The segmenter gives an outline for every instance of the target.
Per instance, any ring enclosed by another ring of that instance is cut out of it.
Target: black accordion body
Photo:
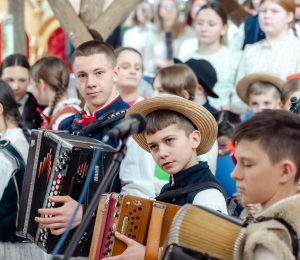
[[[49,229],[44,228],[33,219],[40,216],[37,209],[44,208],[49,208],[62,206],[56,204],[48,199],[49,196],[63,196],[68,195],[77,201],[80,194],[88,171],[97,149],[101,145],[100,141],[91,138],[80,136],[75,136],[65,132],[42,130],[32,130],[30,146],[21,199],[20,212],[16,234],[24,238],[28,238],[47,253],[51,253],[61,236],[52,235]],[[104,145],[100,156],[94,169],[94,174],[89,187],[98,188],[116,150],[110,146]],[[82,248],[91,237],[93,230],[95,219],[95,215],[88,228],[82,237],[73,256],[86,255]],[[74,230],[71,230],[68,238],[65,242],[59,253],[61,255],[73,236]],[[51,216],[43,215],[40,217],[53,217]]]

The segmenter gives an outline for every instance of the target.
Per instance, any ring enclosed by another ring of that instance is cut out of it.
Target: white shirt
[[[25,164],[27,161],[29,146],[29,145],[24,134],[23,133],[22,129],[18,128],[13,128],[15,129],[8,129],[0,134],[1,138],[1,140],[6,140],[10,141],[13,146],[20,152],[20,154],[24,160]],[[1,199],[4,191],[10,179],[11,175],[17,167],[17,165],[14,158],[9,154],[3,150],[1,148],[0,153],[0,201]]]
[[[23,114],[24,108],[24,107],[26,103],[29,98],[29,96],[27,93],[18,103],[21,105],[18,109],[21,115]]]
[[[180,60],[184,58],[188,55],[198,50],[199,48],[199,41],[197,37],[193,37],[188,39],[187,39],[182,43],[179,54],[179,57],[178,57]]]
[[[123,47],[130,47],[135,49],[139,51],[142,55],[143,58],[145,54],[145,47],[147,42],[148,36],[148,32],[154,28],[153,23],[149,22],[147,23],[146,23],[145,27],[137,26],[132,27],[134,28],[129,29],[124,33],[123,42]]]
[[[236,84],[244,77],[259,71],[270,71],[275,73],[279,75],[281,79],[286,80],[286,77],[292,74],[299,73],[300,71],[300,39],[292,34],[287,34],[283,39],[279,40],[272,40],[269,44],[266,39],[265,39],[253,44],[246,45],[244,53],[241,61],[236,80]],[[236,92],[236,89],[234,88],[232,96],[231,105],[231,110],[236,113],[245,113],[249,112],[248,106],[241,101]]]
[[[68,98],[68,99],[58,102],[53,112],[53,117],[63,109],[67,106],[72,107],[73,107],[78,111],[82,110],[81,109],[79,105],[81,104],[81,100],[77,98],[73,97]],[[69,113],[65,113],[59,116],[55,121],[52,126],[52,130],[58,130],[59,128],[60,123],[65,119],[75,114],[70,112]],[[50,107],[46,107],[43,112],[46,116],[48,116],[50,111]]]

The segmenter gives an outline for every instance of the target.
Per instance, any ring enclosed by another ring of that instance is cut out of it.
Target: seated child
[[[80,106],[81,100],[73,97],[69,98],[67,92],[69,81],[69,70],[63,60],[55,56],[48,56],[37,61],[31,68],[31,81],[33,94],[37,101],[41,105],[49,105],[44,111],[40,111],[44,118],[44,121],[41,126],[50,130],[58,130],[61,122],[72,115],[74,115],[81,109]]]
[[[265,109],[280,109],[280,95],[284,81],[276,74],[272,72],[266,71],[259,71],[261,72],[256,72],[250,75],[246,76],[239,81],[236,87],[237,93],[240,99],[250,107],[252,113],[260,112]]]
[[[194,101],[199,104],[206,108],[209,112],[213,113],[217,110],[211,106],[207,97],[209,96],[213,98],[219,98],[219,97],[213,90],[214,87],[218,80],[217,79],[217,75],[215,70],[213,66],[207,61],[202,59],[198,60],[194,59],[191,59],[184,63],[190,67],[196,76],[198,83],[195,93]],[[175,63],[182,63],[179,59],[175,59]]]
[[[297,186],[300,176],[300,163],[299,159],[300,149],[300,119],[295,115],[287,111],[273,110],[266,110],[253,116],[236,127],[232,135],[232,141],[237,144],[235,155],[237,162],[236,169],[232,172],[231,177],[236,180],[238,193],[240,193],[245,204],[261,204],[261,212],[258,216],[259,218],[247,227],[245,237],[245,242],[241,259],[299,259],[300,252],[294,252],[299,241],[300,233],[300,194],[297,195]],[[295,239],[290,236],[294,234]]]
[[[295,97],[298,99],[300,98],[300,78],[294,78],[289,80],[283,85],[281,92],[281,99],[280,106],[282,110],[289,110],[291,106],[290,98]]]
[[[141,81],[143,69],[143,62],[142,55],[136,50],[132,48],[127,47],[125,48],[120,48],[115,51],[117,59],[117,64],[120,68],[120,72],[119,77],[116,83],[117,91],[119,91],[120,95],[124,101],[130,106],[131,106],[140,101],[141,101],[147,98],[137,93],[136,91]]]
[[[174,192],[175,189],[189,186],[190,184],[212,182],[221,186],[214,176],[212,175],[206,162],[198,162],[197,155],[207,152],[213,145],[216,139],[217,133],[217,125],[212,115],[208,111],[198,104],[180,97],[171,95],[162,95],[157,97],[140,102],[129,109],[127,116],[133,113],[140,113],[146,116],[147,120],[147,125],[144,133],[133,136],[134,138],[141,147],[151,154],[156,163],[165,171],[171,175],[170,183],[166,184],[157,198],[158,201],[170,191]],[[225,198],[218,188],[207,187],[207,189],[195,191],[172,198],[166,202],[182,206],[187,203],[205,206],[214,210],[227,214]],[[126,243],[128,246],[127,250],[121,255],[113,258],[114,260],[121,259],[144,259],[145,247],[122,235],[116,232],[116,237]]]
[[[219,157],[231,154],[231,150],[228,148],[227,143],[231,143],[231,141],[230,136],[236,125],[238,125],[241,121],[241,120],[240,116],[230,111],[224,110],[220,111],[218,111],[213,114],[214,117],[217,122],[218,126],[218,135],[217,139],[218,143],[218,157]]]

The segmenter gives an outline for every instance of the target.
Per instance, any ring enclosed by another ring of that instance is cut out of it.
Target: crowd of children
[[[79,98],[68,95],[70,72],[63,60],[54,56],[43,57],[30,67],[27,58],[19,53],[9,56],[1,62],[0,74],[0,259],[21,259],[25,255],[31,259],[43,259],[43,255],[34,244],[26,243],[15,235],[21,193],[30,142],[31,129],[65,130],[71,133],[74,123],[82,129],[110,111],[127,110],[126,117],[138,112],[146,117],[147,123],[145,131],[128,139],[127,152],[112,186],[112,191],[144,198],[155,198],[160,201],[182,206],[188,203],[203,206],[227,215],[227,196],[232,197],[244,211],[236,216],[247,220],[247,226],[244,247],[241,251],[241,259],[300,259],[299,243],[300,233],[298,184],[300,180],[300,164],[298,159],[300,143],[300,119],[290,111],[292,97],[300,98],[300,42],[296,35],[294,0],[271,0],[253,1],[256,15],[248,17],[237,31],[239,48],[228,47],[223,44],[228,30],[228,18],[223,4],[201,0],[191,1],[186,24],[179,22],[179,9],[176,0],[160,0],[155,13],[148,1],[142,1],[137,7],[134,14],[134,27],[125,32],[123,48],[114,49],[108,43],[97,40],[85,42],[75,49],[72,56],[72,66]],[[39,209],[40,215],[52,215],[51,219],[40,216],[35,219],[55,235],[63,234],[77,205],[76,201],[67,195],[48,198],[64,206],[48,209]],[[117,232],[116,237],[128,245],[127,250],[121,255],[110,258],[114,260],[144,259],[145,247]],[[79,225],[95,191],[91,186],[88,195],[76,216],[72,228]],[[101,141],[109,130],[119,124],[119,119],[90,137]],[[152,92],[152,97],[143,95],[139,89],[146,83],[147,93]],[[111,139],[107,144],[115,148],[119,145],[119,139]],[[85,246],[83,251],[88,252],[90,244]],[[75,115],[80,111],[81,118]]]

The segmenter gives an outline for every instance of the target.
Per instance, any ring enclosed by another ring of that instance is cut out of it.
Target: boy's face
[[[148,136],[145,132],[145,137],[152,156],[154,160],[160,168],[166,172],[171,175],[175,174],[194,165],[198,163],[196,152],[196,148],[200,145],[201,136],[199,131],[193,131],[188,138],[184,130],[180,129],[174,124],[163,129],[158,131],[154,134],[149,134]]]
[[[110,62],[107,58],[105,54],[93,54],[93,55],[77,57],[73,64],[73,68],[76,80],[76,85],[81,95],[83,96],[90,111],[90,112],[94,112],[103,106],[111,101],[116,95],[116,90],[114,84],[118,79],[119,71],[119,67],[113,68]]]
[[[274,94],[273,91],[269,91],[268,93],[256,95],[252,94],[249,95],[249,105],[251,109],[251,112],[254,113],[260,112],[265,109],[279,109],[280,107],[280,99],[277,99]]]
[[[245,204],[254,204],[261,203],[264,209],[269,204],[276,199],[278,191],[284,182],[282,178],[282,162],[271,164],[268,154],[262,149],[258,141],[241,140],[237,145],[235,156],[237,160],[237,164],[234,170],[231,174],[232,179],[236,180],[237,192],[240,193]]]

